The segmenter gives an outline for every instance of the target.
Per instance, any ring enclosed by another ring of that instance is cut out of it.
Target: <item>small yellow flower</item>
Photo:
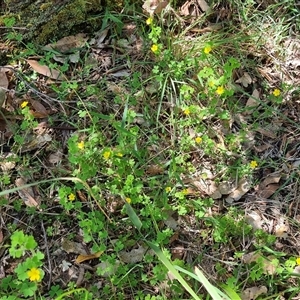
[[[131,203],[131,198],[128,197],[124,200],[129,204]]]
[[[85,145],[84,142],[85,141],[80,141],[82,142],[77,143],[77,147],[81,150],[83,150]]]
[[[27,273],[28,276],[30,281],[39,281],[41,278],[41,271],[39,269],[35,268],[31,268]]]
[[[203,50],[205,54],[208,54],[212,51],[212,47],[209,45],[208,45],[204,47],[204,50]]]
[[[299,267],[300,265],[300,258],[299,256],[296,260],[296,263]]]
[[[199,144],[202,142],[202,138],[200,137],[196,137],[195,140],[196,143]]]
[[[171,186],[170,188],[169,186],[165,188],[165,191],[168,193],[170,193],[172,189],[171,190]]]
[[[219,86],[216,91],[216,92],[218,95],[222,95],[225,91],[224,87],[223,86]]]
[[[28,101],[23,101],[21,104],[21,108],[25,108],[28,104]]]
[[[253,170],[254,169],[258,166],[258,163],[254,160],[250,162],[250,166]]]
[[[107,160],[110,158],[111,154],[111,152],[109,151],[105,151],[103,154],[104,159]]]
[[[151,50],[153,53],[157,53],[159,49],[157,44],[153,44],[151,48]]]
[[[189,113],[191,113],[189,108],[185,108],[183,111],[183,113],[187,116],[191,114]]]
[[[186,195],[188,194],[188,189],[183,189],[182,192],[185,196]]]
[[[280,96],[281,92],[279,89],[275,89],[273,92],[273,95],[276,97]]]
[[[120,152],[119,151],[116,155],[116,156],[121,157],[123,157],[123,154]]]
[[[68,198],[70,201],[74,201],[76,197],[72,192],[71,194],[69,194]]]
[[[151,25],[153,22],[153,18],[149,17],[146,21],[147,26],[148,25]]]

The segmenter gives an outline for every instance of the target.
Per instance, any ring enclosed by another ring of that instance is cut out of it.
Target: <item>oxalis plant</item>
[[[19,297],[30,297],[34,295],[38,289],[40,283],[44,276],[44,272],[42,268],[43,264],[44,254],[37,249],[37,244],[33,236],[24,234],[22,230],[17,230],[10,237],[11,242],[9,248],[9,253],[10,257],[21,261],[14,270],[14,275],[9,275],[2,279],[0,283],[0,291],[1,299],[5,300],[19,299]]]

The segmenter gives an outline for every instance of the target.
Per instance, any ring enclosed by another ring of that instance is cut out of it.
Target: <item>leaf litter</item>
[[[227,207],[244,201],[245,212],[249,208],[254,209],[246,214],[246,219],[253,228],[272,233],[280,240],[288,240],[291,235],[295,235],[295,227],[288,224],[287,218],[281,216],[285,210],[276,203],[282,201],[288,192],[284,183],[290,179],[292,184],[289,188],[297,190],[297,182],[293,181],[291,169],[284,165],[283,159],[294,157],[291,163],[297,169],[299,157],[296,143],[299,139],[296,127],[287,118],[295,119],[290,110],[283,110],[283,114],[277,116],[277,123],[270,117],[265,124],[263,119],[257,128],[250,128],[254,113],[263,107],[265,99],[258,83],[258,77],[243,70],[242,75],[234,82],[250,94],[243,99],[245,106],[244,118],[234,116],[226,131],[220,131],[219,142],[224,144],[224,135],[237,128],[234,126],[249,125],[249,135],[252,139],[247,148],[264,160],[275,158],[278,162],[277,169],[282,168],[280,173],[273,172],[274,168],[264,166],[266,174],[256,174],[256,186],[252,178],[247,177],[223,179],[223,175],[212,169],[201,169],[199,165],[212,165],[216,163],[199,154],[204,159],[200,161],[198,157],[190,159],[199,173],[189,174],[181,180],[187,185],[187,197],[209,196],[217,201],[223,201]],[[70,54],[75,48],[82,48],[87,42],[91,48],[84,65],[89,69],[87,78],[83,78],[83,89],[86,80],[90,79],[96,81],[107,75],[106,87],[110,92],[124,96],[127,92],[126,88],[122,88],[121,80],[132,75],[132,70],[116,63],[115,50],[118,58],[128,52],[132,54],[135,50],[132,37],[126,36],[113,43],[109,27],[93,35],[90,41],[82,34],[67,37],[55,43],[46,46],[50,49],[63,53],[53,58],[62,63],[69,61],[72,65],[80,62],[80,50]],[[170,240],[169,246],[173,245],[172,254],[174,259],[178,258],[193,259],[193,252],[198,256],[206,246],[211,250],[213,230],[203,222],[196,221],[192,215],[178,218],[169,213],[164,223],[166,227],[178,231]],[[67,260],[61,259],[62,271],[72,269],[71,278],[78,277],[78,269],[74,268],[70,258],[72,253],[79,254],[75,263],[89,262],[102,256],[99,251],[94,254],[80,242],[70,241],[67,247],[63,242],[61,247],[67,254]],[[55,127],[56,134],[50,131],[37,134],[33,132],[27,135],[20,151],[23,155],[41,151],[56,142],[60,142],[61,130]],[[120,264],[136,264],[143,261],[148,249],[138,242],[132,249],[120,251],[118,261],[113,267],[102,261],[98,266],[103,269],[109,269],[104,277],[112,276]],[[55,123],[61,110],[54,103],[50,102],[56,109],[51,108],[37,97],[28,98],[32,116],[36,119],[48,119],[53,115]],[[289,41],[287,56],[284,61],[285,67],[291,68],[293,72],[292,77],[284,74],[293,85],[296,81],[299,52],[290,50],[298,47],[297,41]],[[43,76],[48,77],[56,83],[65,79],[58,70],[52,69],[36,60],[30,58],[27,62],[34,71]],[[266,52],[273,65],[261,66],[256,71],[273,86],[279,81],[281,74],[274,66],[277,62]],[[27,206],[40,208],[40,192],[32,188],[24,188],[17,193]],[[187,1],[181,12],[185,16],[193,16],[210,10],[206,1]],[[273,257],[249,252],[250,258],[243,259],[246,264],[261,260],[266,274],[273,275],[277,273],[272,263]],[[0,98],[2,107],[5,107],[10,83],[4,68],[1,68],[0,79]],[[143,7],[150,15],[161,13],[168,5],[168,1],[147,1]],[[245,288],[241,299],[255,299],[268,292],[265,286]],[[50,165],[62,163],[66,148],[55,151],[50,149],[46,151]],[[145,168],[147,176],[153,177],[163,175],[165,170],[160,164],[150,163]],[[230,253],[234,248],[224,248],[212,253],[216,259],[225,260],[220,254],[222,251]],[[297,214],[297,196],[290,200],[291,208],[290,215]],[[21,187],[32,179],[20,177],[15,180],[15,186]],[[216,14],[221,20],[228,16],[228,8],[222,7]],[[0,167],[6,172],[15,169],[18,163],[7,165],[3,162]],[[207,257],[203,262],[207,273],[212,272],[212,264]],[[46,95],[48,91],[40,77],[37,87]],[[64,105],[78,100],[75,95],[68,94]],[[110,211],[115,214],[120,213],[120,199],[116,199],[117,205]],[[115,113],[110,104],[101,107],[101,112],[109,111]],[[157,87],[148,85],[149,94],[156,95]],[[183,240],[194,251],[188,250],[179,240]],[[45,175],[51,168],[46,162]],[[81,234],[76,232],[78,240],[82,239]],[[99,107],[96,99],[92,104]],[[288,136],[286,141],[282,138],[284,134]],[[55,100],[58,95],[51,95]],[[1,158],[5,161],[10,156]],[[299,244],[294,250],[299,251]],[[227,260],[232,259],[228,253]],[[287,247],[286,252],[292,254]],[[13,123],[19,121],[13,118]],[[223,207],[220,213],[225,213]],[[70,105],[69,110],[75,109]],[[203,177],[204,172],[209,175]],[[74,73],[75,80],[78,74]],[[269,224],[266,230],[265,223]]]

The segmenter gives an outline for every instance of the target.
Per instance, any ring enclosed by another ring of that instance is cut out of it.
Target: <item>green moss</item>
[[[40,44],[44,44],[51,39],[56,39],[60,38],[60,33],[64,32],[64,35],[68,35],[72,27],[79,24],[83,23],[85,20],[87,11],[85,1],[81,0],[76,0],[62,8],[62,10],[57,13],[51,20],[41,27],[40,33],[36,38],[36,42]]]
[[[67,0],[61,5],[61,1],[53,0],[43,1],[43,3],[37,4],[37,1],[31,0],[25,0],[20,2],[20,0],[10,0],[10,2],[15,5],[9,5],[10,12],[18,15],[17,23],[16,26],[25,26],[29,30],[24,35],[24,42],[28,42],[28,41],[42,45],[44,45],[50,42],[75,33],[73,29],[79,30],[84,26],[88,28],[96,29],[101,26],[101,19],[97,18],[89,18],[89,16],[99,15],[100,12],[107,8],[112,9],[118,7],[124,3],[124,0],[91,0],[87,1],[83,0]]]

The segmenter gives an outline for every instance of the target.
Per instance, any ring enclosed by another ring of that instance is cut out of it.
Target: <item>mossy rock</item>
[[[101,28],[101,17],[100,13],[107,9],[114,9],[118,7],[122,7],[123,1],[121,0],[91,0],[87,1],[83,0],[46,0],[42,1],[30,0],[7,0],[4,8],[4,12],[2,12],[2,17],[14,17],[17,21],[16,26],[26,27],[27,29],[23,36],[23,42],[31,42],[43,45],[79,31],[87,31],[87,29],[94,30]]]

